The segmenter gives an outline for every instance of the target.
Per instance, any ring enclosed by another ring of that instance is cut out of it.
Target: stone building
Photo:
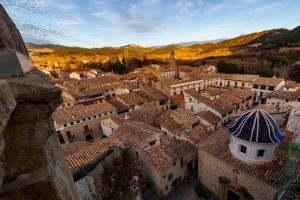
[[[260,199],[269,200],[273,199],[279,187],[280,187],[287,154],[286,148],[280,145],[284,138],[284,136],[279,129],[275,120],[269,114],[262,110],[255,109],[246,113],[239,118],[230,126],[229,131],[225,129],[220,129],[215,133],[211,135],[199,145],[198,160],[199,158],[198,171],[199,181],[207,188],[222,200],[262,200]]]
[[[112,105],[103,99],[102,102],[86,105],[78,104],[65,107],[57,109],[53,114],[53,119],[55,128],[60,139],[61,143],[69,142],[84,141],[91,141],[96,138],[103,136],[100,121],[103,117],[115,114],[117,114],[117,108]]]

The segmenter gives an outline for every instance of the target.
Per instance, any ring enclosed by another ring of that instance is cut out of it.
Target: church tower
[[[176,66],[175,56],[175,52],[173,51],[171,51],[170,56],[170,67],[172,67]]]

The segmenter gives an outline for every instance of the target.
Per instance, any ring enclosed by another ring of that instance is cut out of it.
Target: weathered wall
[[[0,74],[0,200],[35,200],[39,199],[48,200],[80,200],[72,177],[67,164],[64,153],[61,147],[56,134],[51,116],[54,110],[61,102],[60,91],[50,83],[46,75],[35,69],[22,75],[16,74],[14,67],[23,67],[21,62],[19,66],[12,66],[0,65],[0,68],[5,68],[12,72],[10,75],[4,74]],[[29,59],[24,43],[18,30],[1,5],[0,6],[0,52],[8,51],[20,53]],[[8,59],[5,55],[0,59]]]
[[[253,200],[272,200],[277,190],[265,183],[255,178],[245,174],[234,168],[228,165],[224,162],[201,150],[199,150],[198,155],[198,180],[207,188],[213,193],[221,199],[224,199],[224,192],[221,185],[220,180],[221,177],[224,177],[230,181],[230,183],[234,190],[239,191],[242,187],[247,189],[247,190],[253,198]]]
[[[7,200],[16,199],[35,199],[68,200],[78,199],[77,192],[71,175],[66,162],[65,157],[55,132],[51,115],[60,102],[60,91],[50,84],[46,76],[41,72],[37,70],[33,70],[23,76],[11,77],[0,77],[0,83],[5,84],[6,87],[1,88],[1,94],[5,93],[9,95],[0,95],[0,102],[1,114],[0,120],[1,148],[0,157],[1,167],[0,180],[3,180],[0,190],[0,199]]]

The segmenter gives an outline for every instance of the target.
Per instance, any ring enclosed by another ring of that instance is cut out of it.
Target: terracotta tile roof
[[[153,138],[158,136],[162,134],[161,130],[158,129],[148,124],[142,122],[134,121],[127,121],[113,133],[112,137],[116,138],[120,142],[133,145],[143,149],[143,148],[150,143]]]
[[[300,94],[300,90],[295,91],[293,92],[289,91],[277,90],[278,91],[274,91],[266,95],[268,96],[268,97],[280,99],[295,101]]]
[[[82,166],[94,160],[109,150],[116,147],[120,147],[120,145],[116,139],[112,138],[102,138],[104,139],[95,140],[91,145],[84,149],[78,152],[67,156],[66,158],[70,168],[74,168]]]
[[[112,98],[108,100],[107,101],[111,104],[117,108],[118,112],[122,112],[128,110],[129,108],[130,107],[126,105],[121,102],[115,97]]]
[[[117,99],[123,103],[128,106],[132,106],[141,104],[146,102],[146,99],[145,99],[136,93],[134,92],[129,92],[131,93],[126,93],[116,96]]]
[[[92,144],[91,142],[84,141],[80,141],[78,142],[66,143],[62,144],[62,147],[64,151],[66,157],[67,156],[73,154],[82,150],[86,148]]]
[[[158,118],[165,110],[161,108],[155,107],[157,106],[147,105],[143,105],[142,107],[138,109],[128,113],[128,115],[130,118],[130,120],[144,122],[156,127],[160,127],[158,125]]]
[[[279,149],[276,154],[272,161],[266,162],[262,164],[249,164],[242,161],[234,157],[231,153],[229,149],[229,133],[224,129],[220,129],[205,139],[199,146],[199,150],[203,151],[217,158],[221,161],[232,167],[236,168],[245,174],[249,175],[274,187],[277,188],[279,187],[281,182],[281,178],[283,174],[283,170],[284,170],[287,153],[285,150]]]
[[[204,125],[200,124],[197,125],[193,127],[192,128],[191,132],[187,132],[185,129],[185,132],[181,133],[181,137],[182,136],[189,140],[192,144],[196,145],[198,144],[210,135],[213,133],[209,131],[208,131],[206,127]]]
[[[166,170],[173,166],[175,162],[179,160],[183,157],[187,155],[189,153],[196,153],[196,150],[192,145],[185,141],[172,139],[162,135],[161,140],[161,144],[152,146],[145,150],[146,159],[149,160],[153,167],[161,174]]]
[[[144,87],[141,87],[139,91],[136,91],[136,93],[142,97],[148,101],[146,102],[155,101],[159,101],[168,99],[168,97],[164,94],[157,90],[151,87],[147,86],[142,86]]]
[[[298,83],[293,81],[287,80],[284,86],[284,87],[289,88],[294,88],[299,87],[299,84]]]
[[[208,95],[215,96],[220,95],[228,91],[229,91],[229,89],[217,87],[209,87],[203,92],[210,94]]]
[[[206,111],[202,112],[196,115],[200,118],[207,121],[208,122],[213,125],[215,125],[220,122],[222,121],[222,119],[214,114],[210,111]]]
[[[242,101],[240,98],[231,93],[225,93],[221,95],[221,96],[234,104],[240,104]]]
[[[188,89],[190,90],[185,90],[184,92],[195,98],[206,105],[210,107],[218,112],[223,115],[230,112],[231,111],[233,111],[233,106],[220,99],[217,99],[211,100],[201,95],[202,94],[192,89]]]
[[[74,105],[67,107],[58,109],[54,112],[52,116],[54,121],[57,125],[59,125],[70,122],[73,122],[80,119],[92,116],[96,116],[100,114],[112,112],[116,111],[116,108],[105,100],[101,101],[103,102],[98,102],[93,104],[87,105],[86,106],[81,104]]]
[[[258,75],[242,74],[228,74],[216,73],[215,76],[216,77],[222,78],[226,80],[238,81],[247,82],[251,82],[255,80],[255,79],[259,77]]]
[[[273,86],[275,87],[276,86],[282,82],[283,80],[284,82],[284,79],[278,78],[273,78],[263,77],[259,77],[257,78],[254,80],[253,80],[252,84],[260,85]]]

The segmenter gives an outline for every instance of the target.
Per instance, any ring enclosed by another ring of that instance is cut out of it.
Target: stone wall
[[[246,194],[252,196],[249,199],[253,198],[253,200],[272,200],[277,190],[269,185],[232,167],[228,165],[224,162],[203,151],[200,149],[198,153],[198,180],[208,189],[222,200],[226,200],[226,193],[225,186],[231,189],[235,192],[242,194]],[[241,196],[241,200],[248,199],[244,196]]]
[[[9,77],[0,76],[1,93],[0,98],[0,136],[1,140],[0,157],[1,164],[0,169],[0,199],[6,200],[31,199],[71,200],[79,199],[74,182],[66,162],[64,153],[61,147],[54,129],[51,115],[54,110],[60,103],[60,91],[50,84],[45,74],[35,69],[23,76]]]
[[[33,68],[30,62],[24,62],[23,58],[30,61],[28,54],[20,34],[13,22],[0,4],[0,51],[1,55],[0,70],[5,73],[0,74],[0,200],[35,200],[39,199],[48,200],[80,200],[77,191],[66,161],[65,156],[53,126],[52,113],[61,102],[61,92],[49,82],[48,78],[45,74],[38,70]],[[11,52],[16,55],[21,55],[22,59],[19,56],[11,57],[6,56],[5,52]],[[13,66],[6,63],[18,63]]]

